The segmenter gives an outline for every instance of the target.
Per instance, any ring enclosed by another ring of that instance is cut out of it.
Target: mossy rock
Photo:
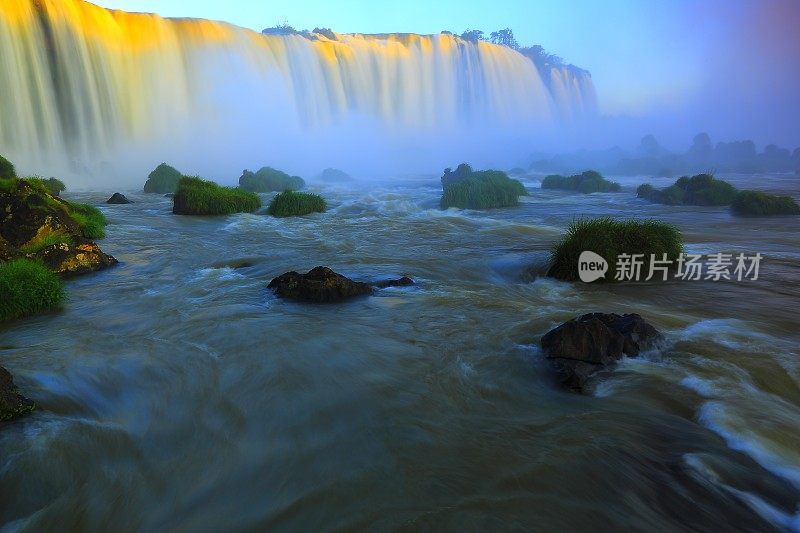
[[[35,403],[22,395],[19,391],[14,383],[12,375],[4,368],[0,366],[0,422],[7,422],[27,415],[34,411],[36,407]]]
[[[520,196],[527,196],[527,192],[520,181],[509,178],[505,172],[495,170],[475,171],[468,165],[462,164],[453,172],[447,169],[441,179],[443,187],[443,194],[440,201],[440,206],[444,209],[453,207],[464,209],[486,209],[518,206]]]
[[[183,177],[178,184],[178,188],[173,199],[173,213],[181,215],[195,215],[206,216],[253,212],[261,208],[261,199],[255,194],[238,188],[224,187],[210,181],[205,181],[198,177]]]
[[[576,191],[586,194],[601,192],[618,192],[622,189],[618,183],[607,180],[602,175],[592,169],[579,174],[570,176],[552,175],[546,176],[542,181],[541,189],[555,189]]]
[[[43,262],[51,271],[63,277],[73,276],[96,271],[116,264],[116,259],[104,253],[91,239],[101,238],[104,234],[105,218],[97,208],[84,204],[68,202],[52,194],[43,183],[37,180],[16,179],[12,180],[0,180],[0,260],[22,257]]]
[[[319,177],[320,180],[325,182],[332,183],[344,183],[353,181],[354,178],[347,173],[339,169],[333,168],[327,168],[322,171]]]
[[[305,185],[305,181],[301,178],[297,176],[292,176],[282,171],[269,167],[264,167],[254,173],[245,169],[239,180],[239,187],[246,191],[258,193],[264,193],[289,190],[297,190],[302,189]]]
[[[731,205],[731,211],[735,216],[746,217],[759,217],[789,215],[800,215],[800,207],[792,197],[788,196],[779,196],[757,191],[751,191],[740,191],[735,197]]]
[[[579,279],[578,268],[579,257],[583,251],[591,251],[601,256],[608,262],[609,268],[605,279],[612,282],[616,275],[616,267],[617,259],[620,254],[643,254],[645,266],[641,270],[646,273],[651,255],[660,261],[665,253],[669,261],[676,261],[683,251],[683,238],[681,232],[673,225],[663,222],[652,220],[639,221],[633,220],[617,220],[606,217],[592,219],[585,219],[574,222],[570,225],[565,236],[554,246],[551,255],[551,266],[547,275],[566,281],[575,281]]]
[[[178,184],[183,176],[179,171],[163,162],[150,173],[144,186],[144,193],[173,193],[177,190]]]
[[[321,213],[325,211],[327,207],[326,202],[321,196],[314,194],[288,190],[275,196],[272,200],[268,208],[268,213],[273,216],[278,217],[282,217],[301,216],[313,213]]]

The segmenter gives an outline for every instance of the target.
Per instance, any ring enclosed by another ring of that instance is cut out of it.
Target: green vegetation
[[[59,278],[48,270],[43,264],[25,259],[18,259],[0,264],[0,321],[11,320],[31,315],[58,307],[64,299],[64,292]]]
[[[552,253],[552,267],[547,275],[567,281],[574,281],[578,279],[578,263],[580,254],[585,251],[592,251],[603,257],[610,264],[605,280],[615,280],[617,257],[621,254],[644,254],[644,265],[641,272],[647,273],[651,254],[660,261],[665,253],[670,261],[675,261],[683,251],[683,239],[679,230],[671,224],[653,220],[638,221],[632,220],[620,221],[605,217],[601,218],[579,220],[570,225],[564,238],[554,246]]]
[[[263,167],[255,173],[245,170],[239,180],[239,187],[249,192],[262,193],[290,190],[295,190],[302,189],[305,185],[304,180],[297,176],[292,176],[282,171],[269,167]]]
[[[619,184],[605,179],[602,175],[595,171],[590,170],[582,173],[570,176],[552,175],[546,176],[543,180],[541,185],[542,189],[558,189],[578,191],[586,194],[598,192],[619,192],[621,188]]]
[[[736,195],[731,205],[732,212],[735,216],[750,217],[757,217],[779,215],[800,215],[800,207],[792,197],[788,196],[779,196],[757,191],[740,191]]]
[[[25,179],[30,185],[42,187],[54,196],[59,196],[60,193],[66,190],[65,184],[59,179],[52,177],[46,179],[38,176],[33,176],[25,178]]]
[[[178,183],[183,176],[179,171],[163,162],[153,171],[149,175],[144,187],[144,192],[149,193],[174,193],[177,189]]]
[[[461,164],[454,172],[447,168],[442,178],[443,192],[440,204],[443,209],[454,207],[464,209],[485,209],[516,206],[519,202],[519,196],[527,196],[527,192],[520,181],[509,178],[505,172],[493,170],[475,171],[467,164]]]
[[[35,254],[44,249],[57,244],[72,244],[72,237],[64,232],[59,232],[57,233],[52,233],[42,238],[25,245],[20,248],[20,252],[25,255]]]
[[[102,212],[96,207],[86,204],[69,202],[68,205],[69,214],[75,222],[79,225],[82,236],[88,239],[100,239],[105,237],[105,231],[104,227],[108,223]]]
[[[0,154],[0,179],[11,179],[16,178],[16,173],[14,165]]]
[[[210,181],[205,181],[198,177],[183,177],[179,182],[174,198],[173,213],[184,215],[224,215],[243,212],[252,212],[258,210],[261,206],[261,201],[257,195],[238,188],[224,187]]]
[[[275,196],[271,202],[268,209],[269,214],[276,217],[281,217],[300,216],[317,212],[324,212],[326,209],[326,201],[320,196],[315,194],[292,191],[288,190]]]
[[[679,178],[676,183],[662,190],[658,190],[647,184],[640,186],[637,190],[637,195],[656,203],[671,205],[719,206],[730,205],[737,193],[736,189],[726,181],[715,179],[711,174],[699,174],[690,178],[686,176]]]

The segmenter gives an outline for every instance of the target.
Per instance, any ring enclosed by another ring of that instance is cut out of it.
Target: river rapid
[[[334,530],[591,530],[800,531],[800,238],[798,218],[736,219],[725,208],[656,206],[634,197],[640,179],[622,179],[623,193],[582,195],[541,190],[535,177],[524,180],[531,194],[517,208],[486,211],[440,210],[438,178],[421,178],[311,186],[329,200],[328,213],[280,220],[261,214],[203,218],[171,215],[171,199],[126,192],[134,205],[104,205],[111,191],[67,193],[65,197],[99,205],[110,221],[101,248],[119,259],[119,267],[67,282],[68,301],[62,311],[0,326],[0,364],[12,371],[23,393],[40,404],[37,414],[0,428],[0,531],[66,530],[295,531]],[[570,284],[536,276],[545,269],[550,248],[574,218],[599,215],[664,219],[680,227],[691,253],[762,253],[759,280]],[[640,313],[666,335],[666,346],[595,377],[585,396],[563,390],[538,347],[540,336],[567,319],[592,311]],[[290,270],[306,271],[321,264],[365,282],[408,275],[416,286],[381,290],[374,296],[334,305],[306,305],[281,301],[266,289],[271,278]],[[800,179],[786,176],[723,177],[740,186],[800,195]]]

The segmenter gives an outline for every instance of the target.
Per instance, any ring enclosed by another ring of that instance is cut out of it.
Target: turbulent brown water
[[[102,206],[110,222],[102,247],[122,262],[117,268],[68,283],[69,301],[62,312],[5,325],[0,330],[0,363],[14,373],[23,392],[41,404],[38,414],[0,429],[0,525],[1,530],[346,530],[350,529],[759,531],[800,529],[800,371],[797,318],[800,289],[800,239],[797,219],[735,220],[725,208],[665,207],[636,200],[631,179],[623,194],[574,195],[538,190],[536,180],[527,181],[532,193],[519,208],[477,212],[438,209],[435,179],[319,188],[332,206],[326,214],[279,220],[260,214],[213,218],[171,216],[169,199],[132,193],[133,206]],[[574,217],[599,214],[662,218],[683,229],[690,252],[761,252],[765,257],[758,281],[584,285],[535,278],[527,267],[543,268],[551,245]],[[566,319],[590,311],[639,312],[667,334],[667,346],[596,378],[588,396],[563,391],[537,347],[540,336]],[[274,275],[324,264],[359,280],[412,275],[419,284],[340,305],[310,306],[278,301],[265,287]],[[796,177],[758,177],[758,188],[800,193]],[[68,194],[100,205],[108,192]],[[236,270],[223,265],[246,257],[252,265]]]

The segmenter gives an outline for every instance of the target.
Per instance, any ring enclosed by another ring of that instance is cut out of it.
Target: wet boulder
[[[108,204],[129,204],[134,203],[127,198],[127,197],[120,193],[116,192],[105,202]]]
[[[67,278],[95,272],[116,265],[118,261],[113,257],[104,253],[97,244],[86,239],[73,239],[73,241],[56,243],[37,251],[32,256],[41,261],[53,272],[63,278]]]
[[[35,410],[35,403],[20,394],[13,381],[12,375],[4,368],[0,366],[0,422],[10,421],[23,416]]]
[[[354,281],[346,277],[336,273],[328,267],[319,266],[304,274],[292,271],[281,275],[272,280],[268,286],[278,296],[282,298],[313,303],[333,303],[343,301],[354,297],[373,294],[373,288],[368,284]]]
[[[561,379],[565,386],[577,391],[582,391],[590,377],[596,372],[612,366],[625,355],[634,357],[651,348],[664,337],[638,314],[619,314],[589,313],[568,321],[544,335],[541,340],[541,346],[547,358],[551,360],[559,371]]]
[[[408,277],[404,276],[398,279],[389,279],[380,281],[375,283],[375,287],[380,289],[392,287],[405,287],[414,285],[414,280]]]

